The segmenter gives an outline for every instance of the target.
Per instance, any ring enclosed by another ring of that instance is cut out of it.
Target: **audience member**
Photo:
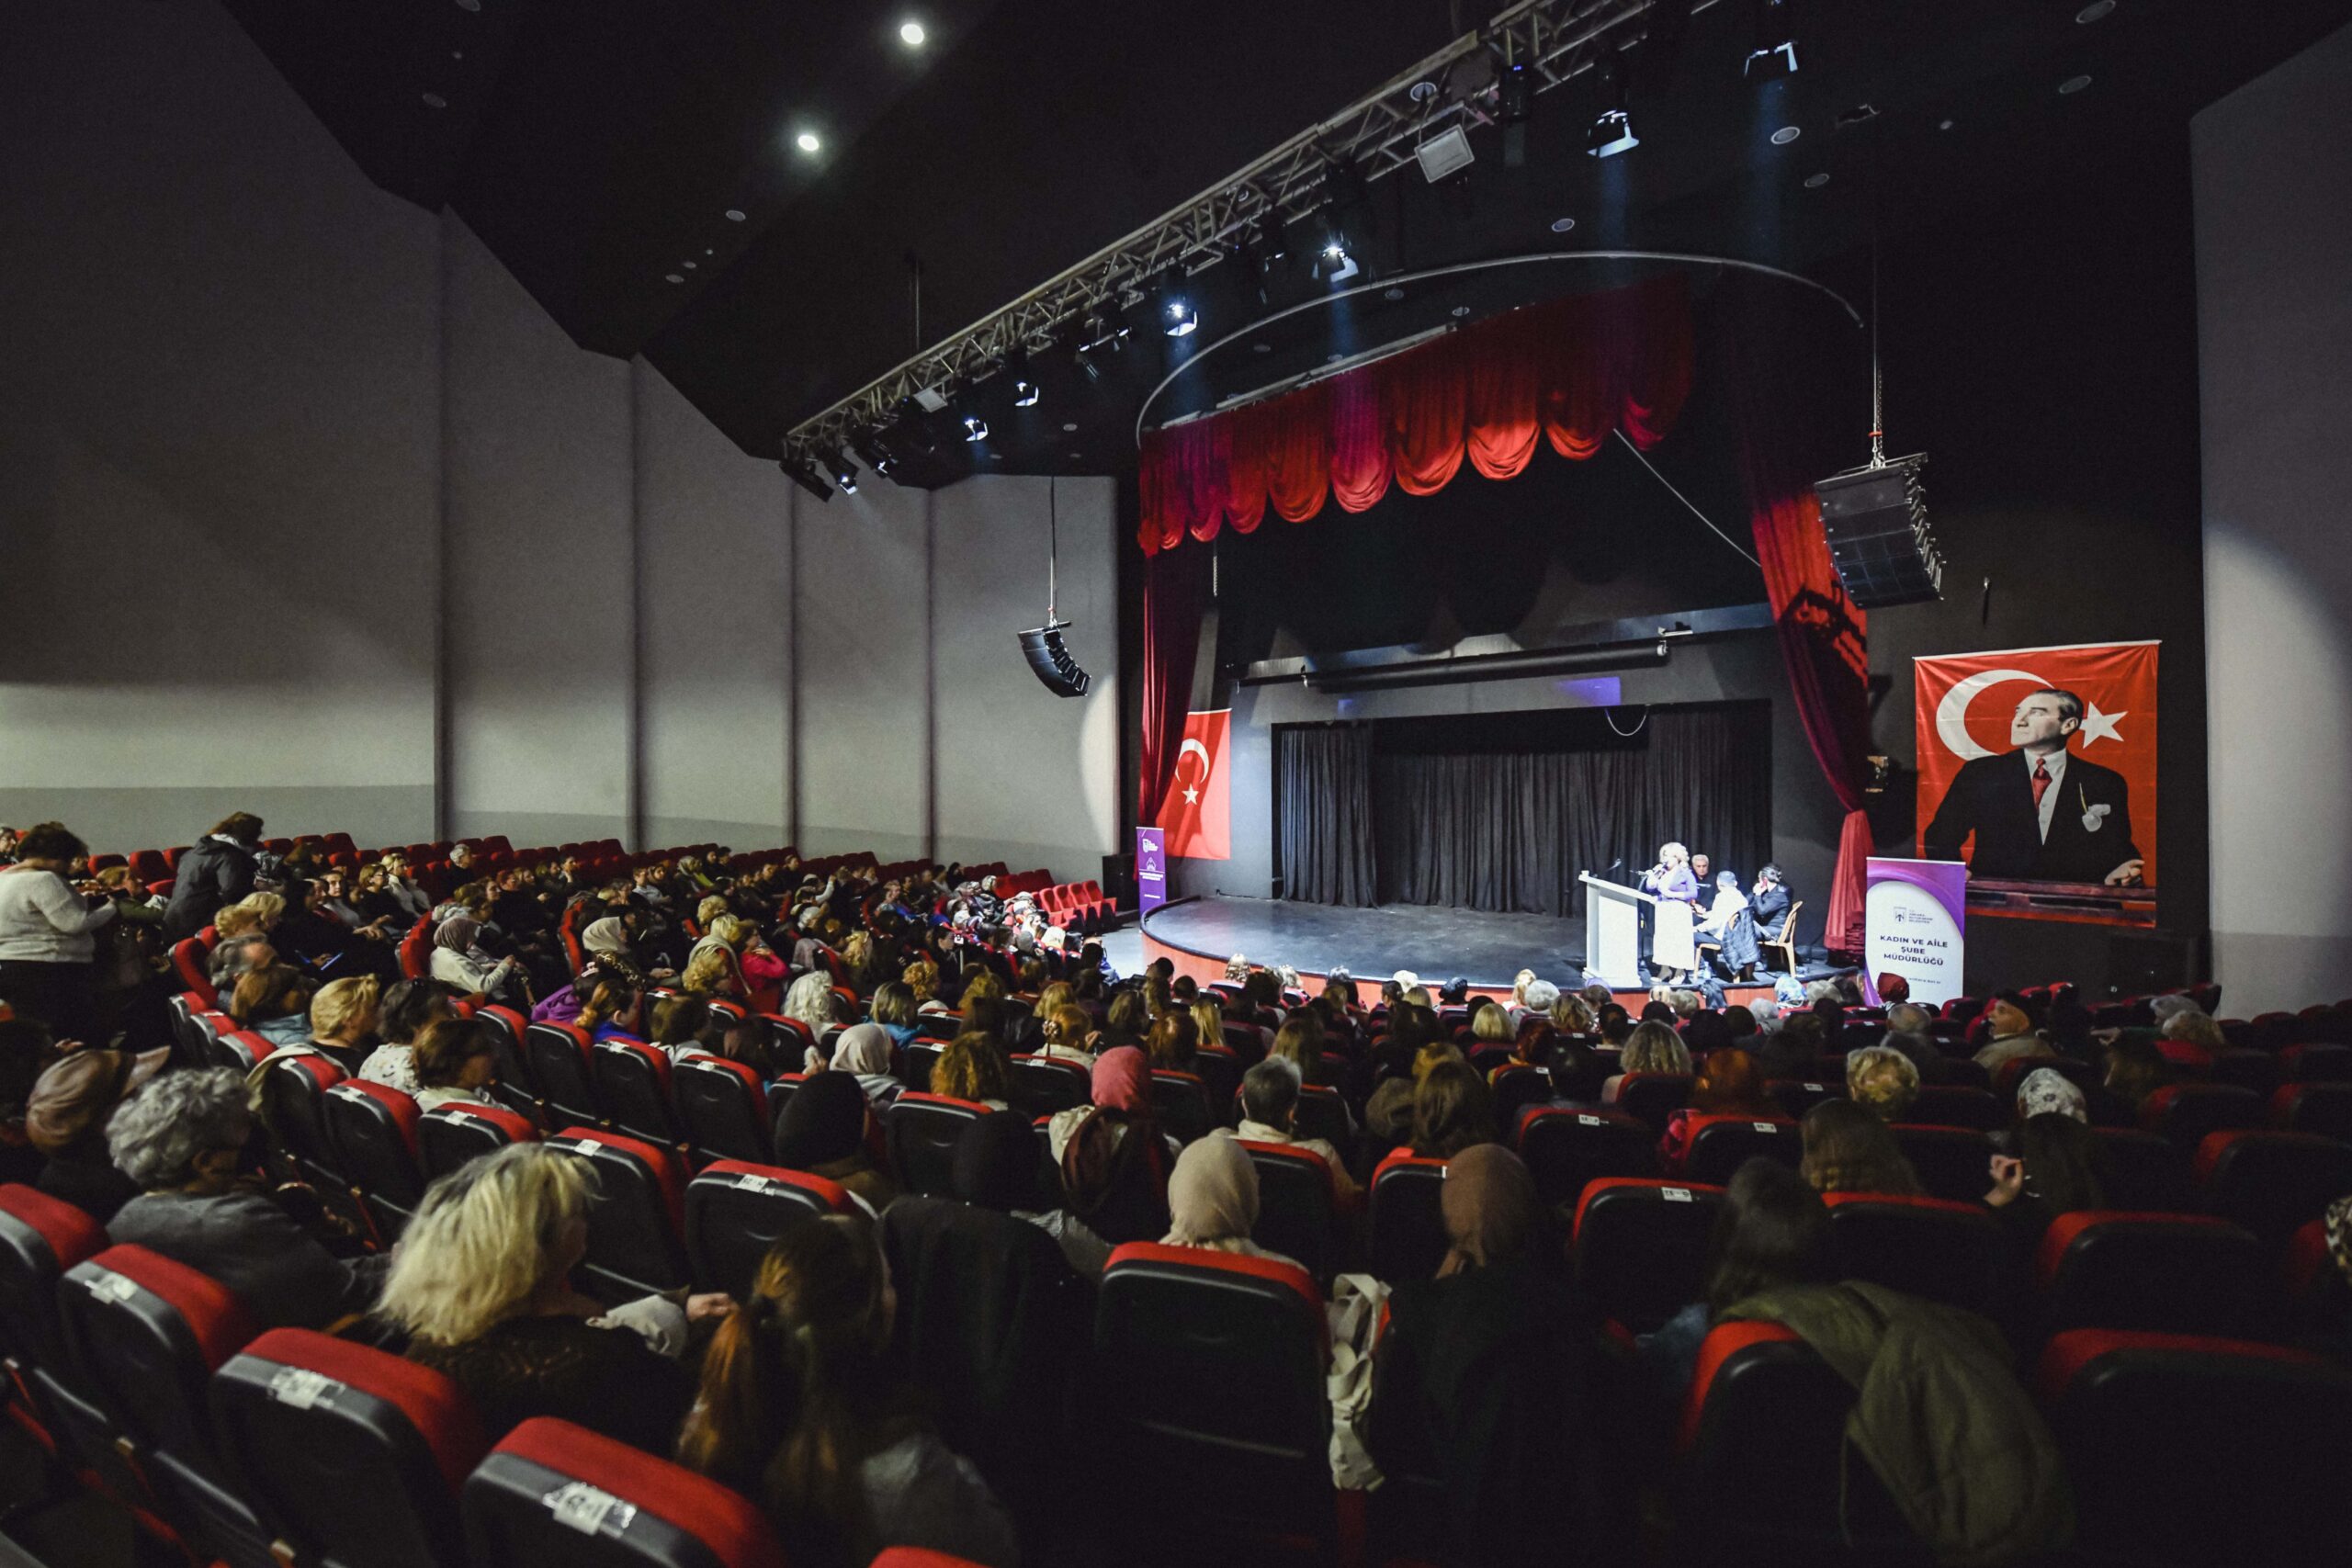
[[[1159,1130],[1149,1094],[1148,1066],[1141,1050],[1130,1045],[1102,1050],[1091,1069],[1092,1104],[1057,1113],[1048,1123],[1048,1145],[1060,1173],[1069,1209],[1110,1244],[1155,1239],[1168,1229],[1168,1179],[1175,1151]]]
[[[43,1072],[57,1059],[53,1038],[46,1025],[31,1018],[0,1018],[0,1184],[37,1185],[46,1158],[31,1142],[26,1127],[27,1106],[33,1089]]]
[[[258,849],[264,822],[250,813],[238,812],[221,820],[199,841],[181,853],[175,873],[175,884],[164,917],[164,936],[175,942],[197,934],[222,907],[236,902],[254,891],[258,864]]]
[[[1670,1113],[1659,1145],[1661,1173],[1672,1177],[1684,1174],[1695,1122],[1702,1117],[1731,1115],[1752,1119],[1780,1119],[1783,1112],[1769,1095],[1757,1058],[1745,1050],[1726,1046],[1710,1053],[1697,1063],[1692,1089],[1687,1103]]]
[[[1830,1099],[1815,1105],[1803,1119],[1802,1176],[1819,1192],[1843,1191],[1917,1195],[1921,1191],[1916,1173],[1885,1122],[1868,1109],[1849,1100]]]
[[[1679,1404],[1691,1382],[1702,1343],[1732,1306],[1762,1291],[1794,1284],[1828,1282],[1838,1278],[1838,1265],[1826,1210],[1812,1184],[1784,1166],[1761,1156],[1747,1160],[1733,1176],[1711,1233],[1704,1294],[1640,1341],[1641,1356],[1667,1401]]]
[[[2087,1101],[2080,1088],[2052,1068],[2041,1067],[2025,1075],[2018,1086],[2015,1112],[2019,1122],[2046,1113],[2061,1114],[2081,1122],[2088,1123]]]
[[[1409,1145],[1414,1154],[1424,1157],[1448,1158],[1475,1145],[1498,1142],[1490,1092],[1483,1079],[1464,1061],[1455,1060],[1438,1063],[1421,1077],[1413,1092]]]
[[[258,1330],[287,1325],[322,1329],[369,1309],[380,1287],[390,1258],[380,1254],[347,1261],[338,1259],[266,1194],[257,1179],[248,1174],[255,1124],[243,1076],[231,1068],[162,1073],[127,1098],[107,1125],[107,1142],[113,1165],[142,1190],[107,1223],[111,1241],[142,1247],[199,1271],[233,1292]]]
[[[1083,1277],[1098,1276],[1107,1263],[1112,1247],[1045,1191],[1035,1134],[1029,1119],[1016,1112],[1003,1111],[978,1118],[958,1138],[952,1170],[952,1190],[959,1201],[1009,1214],[1040,1227],[1058,1244],[1067,1261]]]
[[[1257,1173],[1246,1151],[1234,1139],[1211,1136],[1195,1140],[1180,1154],[1167,1183],[1170,1229],[1160,1240],[1167,1245],[1190,1247],[1295,1264],[1295,1260],[1261,1247],[1250,1237],[1259,1217],[1260,1199]]]
[[[1984,1043],[1974,1055],[1975,1063],[1990,1073],[2010,1059],[2021,1056],[2047,1056],[2054,1054],[2046,1041],[2032,1032],[2031,1019],[2020,1004],[2009,998],[1996,998],[1989,1004],[1985,1013],[1988,1033]]]
[[[997,1039],[989,1033],[967,1032],[955,1037],[932,1067],[930,1092],[983,1104],[994,1111],[1008,1111],[1008,1062]]]
[[[760,1267],[749,1297],[721,1323],[704,1360],[699,1398],[677,1451],[680,1461],[760,1501],[777,1529],[786,1559],[797,1568],[862,1568],[887,1547],[921,1548],[989,1568],[1014,1568],[1019,1548],[1012,1524],[974,1467],[949,1450],[918,1414],[916,1398],[888,1353],[897,1301],[870,1226],[840,1215],[797,1220],[784,1230]]]
[[[430,1024],[451,1014],[447,995],[430,980],[403,980],[386,993],[379,1017],[381,1042],[361,1065],[357,1076],[413,1096],[419,1088],[413,1066],[414,1044]]]
[[[1243,1076],[1240,1091],[1243,1114],[1234,1130],[1218,1129],[1216,1134],[1255,1142],[1299,1147],[1322,1157],[1330,1172],[1335,1194],[1342,1203],[1353,1202],[1359,1190],[1340,1152],[1326,1139],[1299,1137],[1295,1132],[1295,1115],[1302,1085],[1295,1064],[1277,1055],[1252,1066]]]
[[[124,1100],[162,1071],[171,1055],[168,1048],[136,1054],[66,1043],[60,1056],[39,1076],[28,1095],[24,1116],[27,1142],[47,1159],[35,1184],[40,1191],[78,1207],[103,1225],[140,1191],[138,1185],[114,1166],[105,1135],[109,1121]]]
[[[2173,1080],[2174,1070],[2144,1032],[2125,1031],[2107,1045],[2103,1085],[2136,1115],[2151,1094]]]
[[[899,1095],[903,1086],[892,1073],[892,1043],[888,1032],[876,1024],[860,1023],[843,1030],[836,1042],[831,1060],[831,1072],[849,1075],[877,1111],[885,1107]]]
[[[1846,1086],[1849,1099],[1881,1121],[1889,1124],[1905,1122],[1921,1089],[1921,1073],[1909,1055],[1891,1045],[1879,1045],[1849,1053],[1846,1061]]]
[[[778,1164],[839,1182],[877,1216],[899,1194],[895,1182],[871,1160],[868,1150],[869,1101],[857,1078],[844,1070],[812,1074],[792,1093],[777,1121],[774,1140]]]
[[[1690,1075],[1692,1068],[1691,1057],[1684,1042],[1670,1025],[1653,1020],[1643,1022],[1627,1037],[1620,1057],[1620,1071],[1603,1083],[1600,1095],[1604,1102],[1614,1103],[1624,1077],[1642,1073]]]
[[[688,1323],[722,1314],[730,1303],[725,1295],[689,1295],[683,1305],[658,1295],[608,1309],[572,1291],[569,1276],[586,1255],[591,1187],[586,1163],[560,1150],[534,1143],[512,1145],[478,1157],[430,1185],[393,1258],[379,1311],[409,1338],[406,1355],[458,1383],[492,1443],[530,1416],[553,1416],[657,1454],[668,1454],[692,1402],[693,1383],[675,1359],[684,1348]]]
[[[421,1111],[430,1111],[447,1103],[494,1104],[487,1091],[497,1077],[497,1035],[505,1026],[494,1021],[449,1017],[437,1020],[424,1031],[413,1050],[412,1067],[419,1086],[413,1096]]]
[[[243,974],[227,1000],[227,1011],[242,1029],[258,1034],[275,1048],[301,1045],[312,1037],[309,1016],[312,995],[310,986],[295,969],[284,964],[272,964]]]
[[[85,844],[59,823],[46,822],[27,829],[18,838],[14,863],[0,866],[0,998],[17,1016],[45,1023],[56,1037],[105,1045],[92,964],[96,952],[94,934],[118,918],[117,905],[94,885],[69,886],[64,874],[88,857]]]

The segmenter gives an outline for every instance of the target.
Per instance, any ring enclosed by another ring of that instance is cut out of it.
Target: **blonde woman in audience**
[[[1918,1067],[1901,1052],[1883,1045],[1867,1047],[1849,1054],[1845,1066],[1849,1098],[1885,1123],[1904,1122],[1922,1089]]]
[[[1620,1071],[1604,1081],[1600,1093],[1603,1103],[1614,1103],[1624,1077],[1640,1073],[1690,1074],[1691,1061],[1687,1046],[1676,1032],[1661,1022],[1651,1021],[1642,1023],[1631,1032],[1621,1054]]]
[[[1040,1058],[1071,1062],[1091,1071],[1096,1056],[1089,1045],[1093,1020],[1082,1008],[1064,1003],[1045,1017],[1044,1043],[1035,1054]]]
[[[1516,1039],[1516,1031],[1509,1012],[1499,1004],[1488,1000],[1480,1004],[1473,1014],[1471,1026],[1474,1039],[1476,1043],[1510,1044]]]

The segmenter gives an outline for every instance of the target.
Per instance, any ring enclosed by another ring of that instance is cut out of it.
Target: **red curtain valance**
[[[1291,523],[1314,517],[1329,493],[1350,513],[1369,509],[1395,484],[1410,495],[1430,495],[1453,479],[1464,460],[1489,479],[1515,478],[1532,459],[1542,437],[1562,457],[1587,459],[1616,428],[1644,449],[1661,440],[1681,412],[1692,381],[1692,334],[1688,291],[1680,276],[1666,276],[1627,288],[1519,310],[1285,396],[1146,435],[1140,458],[1141,545],[1148,556],[1192,538],[1212,540],[1224,526],[1253,532],[1269,509]]]

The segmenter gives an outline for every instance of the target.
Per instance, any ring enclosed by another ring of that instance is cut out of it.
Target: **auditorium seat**
[[[1302,1085],[1295,1113],[1293,1131],[1295,1136],[1323,1140],[1345,1155],[1355,1145],[1356,1135],[1346,1103],[1338,1089],[1327,1084],[1306,1084]]]
[[[287,1328],[266,1332],[221,1367],[210,1385],[210,1402],[221,1446],[243,1494],[300,1568],[447,1568],[466,1562],[458,1506],[458,1487],[487,1449],[475,1414],[455,1384],[439,1373],[395,1355],[305,1329]]]
[[[325,1119],[325,1096],[346,1075],[329,1058],[315,1054],[275,1054],[255,1091],[257,1105],[295,1178],[332,1196],[330,1201],[346,1201],[349,1186],[329,1135]]]
[[[2238,1128],[2211,1134],[2198,1145],[2195,1170],[2203,1186],[2206,1211],[2246,1227],[2268,1247],[2277,1247],[2301,1224],[2320,1216],[2330,1201],[2352,1192],[2352,1145],[2309,1134]]]
[[[1890,1129],[1917,1175],[1922,1190],[1929,1196],[1962,1202],[1980,1201],[1990,1185],[1989,1172],[1992,1145],[1987,1134],[1971,1129],[1897,1123]]]
[[[697,1159],[725,1159],[765,1163],[773,1161],[773,1142],[764,1084],[756,1069],[746,1063],[715,1056],[691,1056],[673,1064],[669,1085],[681,1134]]]
[[[2290,1239],[2281,1259],[2281,1283],[2283,1288],[2286,1334],[2297,1339],[2322,1339],[2341,1344],[2352,1336],[2352,1284],[2329,1250],[2324,1220],[2312,1220],[2298,1229]]]
[[[1655,1135],[1661,1135],[1671,1112],[1685,1106],[1696,1080],[1690,1074],[1637,1073],[1624,1075],[1619,1084],[1614,1108],[1648,1124]]]
[[[1795,1168],[1803,1156],[1802,1135],[1796,1122],[1781,1119],[1759,1119],[1749,1116],[1710,1114],[1689,1119],[1690,1136],[1684,1171],[1690,1180],[1711,1185],[1726,1185],[1734,1172],[1750,1157],[1765,1157]]]
[[[525,1045],[530,1021],[514,1009],[496,1004],[481,1007],[474,1016],[502,1025],[495,1038],[496,1077],[488,1092],[501,1104],[536,1122],[542,1122],[547,1111],[537,1092]]]
[[[2265,1119],[2262,1098],[2252,1091],[2233,1086],[2199,1082],[2168,1083],[2151,1093],[2141,1107],[2141,1127],[2163,1136],[2183,1151],[2194,1151],[2208,1134],[2224,1129],[2259,1127]]]
[[[2132,1129],[2095,1126],[2091,1129],[2095,1157],[2108,1187],[2107,1199],[2110,1208],[2141,1211],[2194,1212],[2199,1207],[2199,1196],[2185,1153],[2156,1134]]]
[[[2278,1055],[2278,1079],[2283,1082],[2352,1082],[2352,1044],[2335,1043],[2306,1043],[2287,1047]]]
[[[2007,1126],[2012,1119],[2008,1108],[2015,1104],[2014,1094],[2007,1103],[1989,1090],[1960,1086],[1930,1085],[1922,1088],[1905,1117],[1907,1123],[1972,1129],[1989,1133]]]
[[[368,1224],[376,1245],[387,1248],[394,1243],[423,1197],[424,1183],[416,1139],[420,1111],[413,1097],[370,1080],[351,1078],[329,1088],[324,1100],[325,1124],[341,1170]]]
[[[1441,1208],[1441,1199],[1447,1161],[1416,1156],[1402,1147],[1384,1157],[1372,1174],[1368,1193],[1371,1271],[1380,1280],[1393,1284],[1431,1279],[1450,1248]]]
[[[531,1078],[542,1103],[547,1124],[554,1126],[603,1125],[606,1118],[594,1086],[594,1044],[589,1031],[571,1023],[543,1022],[531,1024],[526,1032],[524,1050],[529,1063]]]
[[[514,1144],[539,1141],[539,1127],[528,1118],[506,1107],[450,1101],[423,1113],[417,1121],[416,1136],[419,1162],[427,1181],[452,1172],[474,1157]]]
[[[220,1009],[222,1001],[209,976],[208,959],[210,943],[204,942],[199,934],[173,943],[167,955],[182,988],[200,998],[208,1010]]]
[[[595,1128],[573,1127],[548,1140],[550,1146],[592,1164],[599,1198],[590,1208],[587,1254],[575,1273],[582,1291],[609,1304],[687,1285],[691,1277],[684,1248],[684,1183],[674,1153],[650,1142]]]
[[[2041,1337],[2086,1327],[2257,1337],[2268,1332],[2273,1317],[2269,1280],[2259,1241],[2242,1227],[2210,1216],[2086,1210],[2058,1215],[2045,1231],[2035,1261],[2039,1303],[2038,1329]]]
[[[1774,1080],[1767,1084],[1767,1090],[1781,1107],[1783,1114],[1792,1120],[1801,1122],[1813,1106],[1830,1099],[1845,1098],[1844,1082],[1785,1080]]]
[[[684,1233],[690,1270],[697,1290],[725,1292],[743,1301],[771,1245],[788,1224],[812,1214],[857,1213],[857,1206],[846,1189],[828,1179],[764,1163],[721,1159],[704,1168],[684,1187]]]
[[[979,1102],[910,1090],[899,1095],[881,1114],[889,1160],[903,1190],[923,1196],[952,1197],[954,1149],[964,1130],[990,1111],[989,1107]]]
[[[1157,1068],[1150,1072],[1150,1090],[1155,1114],[1163,1131],[1186,1145],[1204,1136],[1217,1124],[1204,1080],[1195,1073]]]
[[[1333,1174],[1327,1161],[1316,1152],[1292,1145],[1238,1140],[1257,1172],[1261,1210],[1250,1237],[1260,1246],[1295,1259],[1320,1281],[1328,1281],[1337,1268],[1341,1225]]]
[[[1918,1553],[1865,1463],[1845,1461],[1845,1427],[1856,1391],[1792,1330],[1773,1323],[1734,1321],[1715,1325],[1702,1344],[1678,1426],[1673,1561],[1696,1563],[1796,1563],[1840,1561],[1898,1562]]]
[[[666,1049],[626,1037],[612,1037],[594,1045],[590,1061],[598,1101],[605,1110],[607,1122],[616,1130],[666,1147],[680,1148],[683,1141],[672,1100],[672,1062]]]
[[[58,1282],[65,1272],[109,1245],[104,1228],[79,1208],[23,1184],[0,1185],[0,1349],[15,1396],[8,1404],[9,1416],[49,1450],[59,1447],[54,1393],[73,1383],[59,1311]]]
[[[233,1030],[214,1035],[210,1042],[210,1056],[205,1065],[211,1067],[225,1067],[243,1075],[248,1073],[277,1052],[276,1043],[255,1032]]]
[[[750,1500],[715,1481],[578,1426],[551,1417],[535,1417],[515,1427],[463,1481],[462,1509],[465,1536],[475,1563],[518,1568],[784,1568],[784,1556],[765,1516]]]
[[[116,1245],[68,1270],[59,1297],[75,1371],[111,1421],[119,1459],[134,1469],[150,1490],[157,1510],[185,1540],[212,1558],[241,1564],[268,1562],[269,1536],[236,1489],[220,1451],[208,1404],[208,1384],[214,1371],[254,1337],[248,1313],[233,1292],[200,1272],[143,1247]]]
[[[2075,1493],[2080,1548],[2105,1560],[2205,1568],[2326,1561],[2352,1533],[2352,1489],[2343,1483],[2352,1465],[2352,1373],[2316,1356],[2247,1341],[2144,1332],[2079,1329],[2056,1337],[2043,1351],[2035,1378]]]
[[[2000,1291],[2006,1243],[1998,1225],[1980,1204],[1910,1195],[1833,1192],[1823,1194],[1845,1275],[1984,1314],[1992,1312]]]
[[[1007,1100],[1015,1111],[1033,1119],[1089,1103],[1091,1094],[1090,1076],[1084,1065],[1065,1059],[1022,1054],[1010,1058]]]
[[[1723,1188],[1645,1178],[1602,1178],[1587,1185],[1576,1209],[1571,1244],[1580,1280],[1604,1316],[1636,1333],[1650,1332],[1702,1294],[1711,1231],[1724,1196]]]
[[[1090,1452],[1118,1456],[1117,1518],[1148,1521],[1155,1538],[1232,1529],[1298,1532],[1327,1541],[1333,1531],[1329,1403],[1325,1391],[1328,1333],[1322,1298],[1305,1270],[1274,1260],[1136,1242],[1115,1249],[1102,1276],[1096,1305]]]
[[[2352,1143],[2352,1083],[2296,1081],[2279,1085],[2270,1100],[2270,1122],[2282,1130],[2308,1133]]]
[[[1589,1182],[1607,1176],[1645,1177],[1657,1174],[1657,1137],[1645,1123],[1621,1112],[1559,1105],[1531,1107],[1521,1114],[1517,1128],[1517,1151],[1529,1168],[1541,1197],[1548,1205],[1576,1204]]]
[[[1505,1066],[1492,1075],[1489,1083],[1496,1125],[1505,1128],[1516,1127],[1520,1114],[1529,1107],[1548,1103],[1554,1097],[1554,1086],[1549,1072],[1542,1067],[1521,1064]]]
[[[430,976],[431,942],[435,922],[429,914],[419,919],[398,943],[397,955],[402,976],[408,979],[424,979]],[[446,897],[446,893],[435,890],[431,895],[436,898]]]

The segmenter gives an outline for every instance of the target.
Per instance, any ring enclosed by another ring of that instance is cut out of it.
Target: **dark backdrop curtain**
[[[1375,902],[1371,728],[1363,726],[1282,728],[1276,731],[1276,788],[1280,807],[1277,852],[1286,898],[1351,907],[1364,907]]]
[[[1286,897],[1320,902],[1360,903],[1359,882],[1327,870],[1342,853],[1373,861],[1372,890],[1380,902],[1562,915],[1581,912],[1578,872],[1588,869],[1628,881],[1653,862],[1657,845],[1674,839],[1740,874],[1744,890],[1770,852],[1770,708],[1758,703],[1650,710],[1639,734],[1507,749],[1439,750],[1409,738],[1416,720],[1384,727],[1370,745],[1370,832],[1347,781],[1351,756],[1321,737],[1363,737],[1363,729],[1278,732]]]

